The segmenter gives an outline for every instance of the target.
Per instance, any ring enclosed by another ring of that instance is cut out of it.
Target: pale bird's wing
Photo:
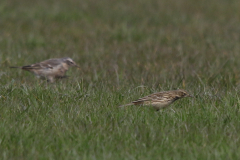
[[[33,64],[31,65],[24,66],[21,68],[27,70],[36,69],[52,69],[57,66],[61,64],[62,63],[61,59],[48,59],[50,60],[41,61],[43,62]]]

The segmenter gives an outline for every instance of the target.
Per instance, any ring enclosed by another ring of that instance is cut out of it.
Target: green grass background
[[[76,159],[87,160],[94,159],[98,160],[123,159],[211,159],[240,159],[240,115],[239,111],[240,65],[240,21],[240,0],[204,0],[200,1],[190,0],[100,0],[47,0],[0,0],[0,7],[0,137],[0,159],[4,160],[19,159],[39,160],[48,159]],[[59,81],[54,84],[46,84],[27,72],[15,69],[9,69],[8,66],[18,66],[30,64],[50,58],[65,57],[72,57],[82,69],[73,68],[68,71],[69,78]],[[166,109],[156,113],[151,107],[142,107],[130,106],[120,110],[117,106],[158,91],[177,89],[185,89],[194,95],[193,99],[181,99]]]

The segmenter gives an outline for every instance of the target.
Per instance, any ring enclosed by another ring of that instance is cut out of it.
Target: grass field
[[[238,0],[213,0],[209,1],[179,0],[120,0],[90,0],[86,1],[70,0],[50,0],[46,1],[32,0],[1,0],[0,5],[0,96],[0,159],[4,160],[19,159],[39,160],[48,159],[68,160],[75,159],[87,160],[94,159],[98,160],[127,159],[165,159],[210,159],[240,159],[240,100],[239,96],[240,80],[240,29],[239,25],[240,13]],[[69,56],[80,65],[82,69],[72,68],[68,71],[69,78],[50,84],[39,80],[30,73],[16,69],[9,69],[9,66],[18,66],[30,64],[50,58],[64,57]],[[154,92],[176,89],[185,89],[195,96],[195,98],[186,98],[178,101],[166,109],[156,112],[150,107],[142,107],[130,106],[123,109],[118,106]]]

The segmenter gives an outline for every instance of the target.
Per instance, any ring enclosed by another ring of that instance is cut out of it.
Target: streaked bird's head
[[[66,57],[62,59],[68,66],[74,66],[80,68],[71,58],[67,57]]]
[[[179,98],[190,97],[194,97],[186,91],[181,89],[180,89],[175,91]]]

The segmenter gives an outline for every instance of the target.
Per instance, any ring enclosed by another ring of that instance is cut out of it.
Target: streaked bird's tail
[[[118,107],[123,107],[127,106],[134,105],[133,103],[128,103],[130,104],[125,104]]]

